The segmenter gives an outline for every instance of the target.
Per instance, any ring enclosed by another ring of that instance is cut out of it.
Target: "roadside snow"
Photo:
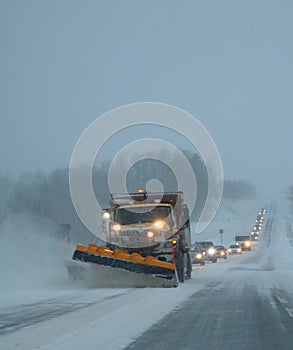
[[[32,325],[14,332],[2,335],[0,339],[1,347],[6,350],[18,349],[23,350],[39,349],[44,350],[60,349],[65,350],[73,350],[85,347],[105,350],[122,349],[171,311],[178,308],[188,297],[222,278],[223,281],[228,278],[230,269],[243,267],[243,263],[250,265],[252,279],[257,277],[252,268],[269,267],[267,275],[268,280],[260,292],[267,293],[266,289],[273,283],[277,288],[280,284],[293,295],[293,261],[292,257],[293,247],[288,244],[288,240],[285,221],[280,216],[275,222],[274,232],[271,245],[267,250],[265,236],[253,247],[253,251],[242,256],[230,256],[227,261],[220,260],[217,265],[207,263],[205,267],[195,267],[192,275],[192,279],[177,288],[169,289],[77,289],[65,284],[55,285],[55,288],[47,289],[14,290],[10,295],[2,291],[0,296],[2,311],[9,306],[20,307],[24,304],[40,302],[45,303],[59,303],[61,311],[65,305],[85,305],[80,308]],[[213,240],[216,245],[220,243],[219,227],[224,229],[223,242],[226,246],[232,243],[236,233],[249,232],[255,221],[256,215],[262,204],[256,203],[242,202],[238,205],[222,207],[219,213],[208,229],[198,235],[193,235],[193,240]]]

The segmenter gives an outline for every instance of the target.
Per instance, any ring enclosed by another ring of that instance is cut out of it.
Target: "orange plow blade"
[[[137,253],[128,254],[126,250],[112,250],[104,246],[98,246],[94,244],[90,244],[86,246],[78,244],[73,255],[73,260],[67,263],[68,270],[71,276],[76,279],[86,280],[95,286],[100,287],[155,287],[178,287],[178,280],[175,265],[172,263],[161,261],[152,256],[144,257]]]

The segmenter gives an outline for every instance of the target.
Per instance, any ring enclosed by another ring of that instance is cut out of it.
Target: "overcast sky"
[[[292,160],[293,140],[293,0],[199,1],[148,1],[128,1],[18,0],[0,0],[0,116],[1,120],[0,141],[1,173],[17,174],[22,171],[39,169],[48,171],[61,166],[68,166],[73,148],[79,136],[89,123],[108,110],[129,103],[143,101],[154,101],[168,103],[182,108],[196,116],[206,127],[216,142],[222,158],[226,178],[250,179],[263,191],[279,190],[292,182],[293,164]]]

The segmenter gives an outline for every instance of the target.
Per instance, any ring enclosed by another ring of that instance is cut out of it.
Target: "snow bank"
[[[68,275],[63,261],[65,257],[70,257],[72,253],[72,248],[67,249],[63,249],[60,242],[53,234],[54,227],[35,219],[22,216],[13,216],[0,227],[0,274],[2,283],[0,289],[0,300],[3,305],[4,295],[12,297],[15,292],[18,296],[22,290],[24,295],[26,290],[37,289],[60,288],[68,285],[69,281]]]

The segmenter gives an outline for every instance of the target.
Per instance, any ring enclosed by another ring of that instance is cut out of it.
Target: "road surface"
[[[288,350],[293,350],[293,267],[292,248],[285,231],[285,223],[282,224],[271,215],[266,222],[266,226],[261,239],[251,252],[245,252],[240,256],[231,256],[226,260],[219,260],[217,264],[208,263],[203,267],[195,266],[192,275],[192,279],[177,288],[157,289],[146,288],[138,289],[93,289],[85,288],[65,291],[40,298],[31,295],[31,302],[18,302],[14,305],[2,305],[0,309],[0,348],[7,350],[30,350],[34,349],[47,350],[59,349],[68,350],[82,349],[85,345],[90,349],[104,350],[131,349],[139,350],[150,349],[187,350],[187,349]]]
[[[178,308],[161,320],[125,349],[153,350],[166,349],[173,350],[182,349],[206,349],[245,350],[249,349],[270,350],[282,349],[287,350],[293,349],[293,310],[292,295],[288,294],[289,291],[276,284],[273,257],[268,254],[271,250],[272,235],[276,234],[274,230],[274,221],[270,218],[263,233],[263,240],[260,248],[250,252],[244,252],[241,258],[237,256],[230,257],[230,261],[234,260],[234,266],[229,267],[226,274],[218,278],[201,290],[191,296]]]

